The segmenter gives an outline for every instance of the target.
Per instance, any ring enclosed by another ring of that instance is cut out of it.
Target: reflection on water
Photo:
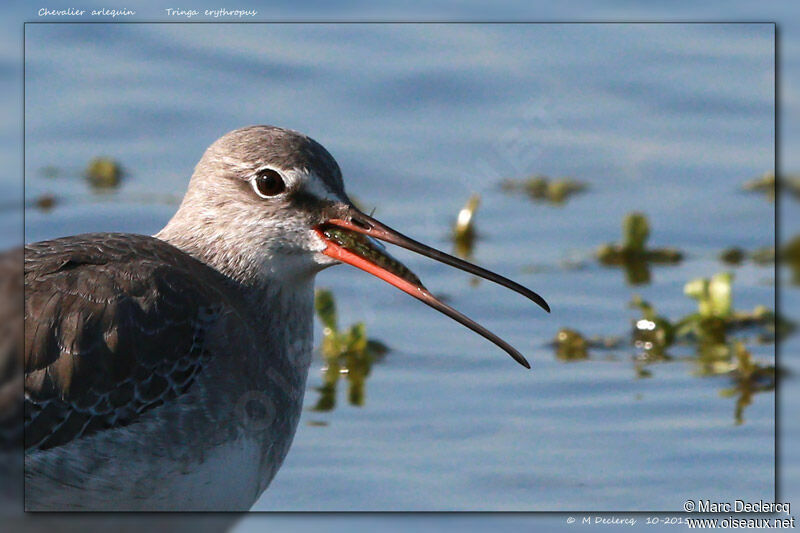
[[[636,376],[640,378],[652,377],[652,372],[647,368],[649,364],[691,360],[694,365],[694,375],[701,377],[729,375],[736,385],[719,393],[726,397],[736,397],[735,423],[740,426],[744,421],[743,411],[752,401],[753,393],[773,391],[775,386],[775,366],[754,361],[745,342],[761,345],[774,344],[777,333],[786,336],[796,328],[786,320],[777,321],[775,314],[764,306],[756,306],[753,311],[736,311],[733,306],[733,274],[720,272],[709,279],[701,278],[689,281],[684,288],[684,293],[697,301],[698,311],[676,320],[671,320],[657,313],[653,305],[639,296],[634,297],[629,306],[641,311],[641,317],[633,321],[633,332],[631,336],[632,357]],[[552,343],[557,359],[564,361],[585,361],[590,359],[590,350],[609,350],[622,346],[621,338],[596,336],[589,339],[572,328],[561,328]],[[694,350],[694,356],[682,355],[676,358],[668,353],[673,346],[682,354]]]
[[[367,338],[365,322],[358,322],[345,331],[340,331],[333,293],[329,290],[317,289],[315,295],[315,310],[323,328],[323,335],[319,350],[325,363],[321,369],[323,384],[315,389],[320,394],[312,411],[331,411],[336,407],[337,387],[343,375],[348,383],[347,399],[350,405],[359,406],[364,405],[366,393],[366,380],[370,373],[373,363],[381,360],[388,351],[386,345],[375,339]]]
[[[654,305],[636,295],[629,305],[641,312],[641,317],[634,320],[631,341],[635,373],[640,378],[653,376],[647,365],[672,361],[693,361],[695,369],[693,374],[700,377],[727,375],[733,379],[735,386],[720,393],[725,397],[737,396],[735,419],[737,425],[743,424],[743,409],[752,402],[753,393],[775,390],[775,365],[755,362],[745,343],[763,346],[774,344],[776,337],[789,335],[796,327],[786,319],[779,319],[766,306],[758,305],[751,311],[737,311],[733,304],[733,274],[724,271],[708,278],[698,278],[685,283],[684,294],[697,301],[698,311],[673,321],[657,313]],[[571,328],[563,328],[558,331],[553,344],[557,358],[564,361],[588,361],[590,348],[609,349],[618,347],[621,342],[613,337],[587,339],[584,335]],[[682,355],[676,358],[668,353],[674,346],[681,354],[694,350],[694,357]]]
[[[623,242],[619,244],[605,244],[599,247],[596,253],[598,261],[602,264],[608,266],[620,266],[624,268],[628,284],[633,285],[649,284],[651,280],[649,264],[677,264],[683,259],[683,253],[675,248],[648,248],[647,243],[650,233],[650,226],[647,218],[643,213],[633,212],[625,216],[622,225]]]
[[[735,420],[737,425],[741,425],[744,421],[744,409],[752,403],[753,395],[760,392],[774,391],[776,380],[776,370],[775,366],[754,361],[751,354],[745,347],[742,342],[737,342],[734,347],[736,363],[731,371],[732,377],[735,383],[734,387],[722,390],[720,394],[724,397],[736,397]]]
[[[681,342],[707,346],[713,351],[719,346],[726,346],[732,333],[737,333],[739,337],[747,333],[751,342],[766,343],[774,343],[777,336],[784,336],[794,331],[796,325],[787,319],[776,317],[775,313],[764,305],[756,305],[752,311],[735,310],[733,304],[733,274],[729,272],[721,272],[709,278],[696,278],[686,283],[683,291],[685,295],[697,301],[697,311],[676,320],[670,320],[656,313],[655,306],[637,296],[631,301],[631,306],[642,311],[642,318],[634,321],[633,339],[637,347],[650,351],[662,352],[676,342]]]
[[[633,344],[638,352],[637,360],[650,361],[662,361],[667,358],[666,349],[673,344],[675,337],[675,328],[668,319],[656,313],[652,304],[644,300],[637,294],[630,303],[631,307],[639,309],[642,313],[642,317],[634,321],[632,338]]]

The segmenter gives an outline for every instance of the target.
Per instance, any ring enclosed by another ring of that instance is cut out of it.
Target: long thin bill
[[[544,298],[535,292],[507,278],[473,264],[430,247],[408,237],[355,209],[350,208],[347,218],[330,219],[327,223],[342,227],[407,249],[496,283],[512,290],[530,299],[549,313],[551,309]]]
[[[339,261],[349,264],[367,272],[385,281],[460,323],[492,342],[505,351],[516,361],[523,366],[530,369],[530,364],[521,353],[505,341],[481,325],[439,300],[420,284],[411,281],[392,272],[340,245],[325,236],[323,232],[318,230],[321,237],[327,242],[327,248],[323,253]]]

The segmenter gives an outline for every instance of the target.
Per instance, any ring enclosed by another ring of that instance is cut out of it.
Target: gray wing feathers
[[[25,247],[25,449],[45,449],[58,446],[85,435],[134,422],[140,414],[186,392],[209,357],[206,336],[220,318],[234,309],[224,294],[227,281],[222,275],[168,244],[152,237],[117,234],[91,234],[38,243]]]

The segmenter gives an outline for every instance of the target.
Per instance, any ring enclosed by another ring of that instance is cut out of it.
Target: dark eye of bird
[[[284,191],[286,187],[281,175],[277,171],[270,169],[261,170],[254,181],[254,188],[259,195],[263,197],[268,197],[277,195]]]

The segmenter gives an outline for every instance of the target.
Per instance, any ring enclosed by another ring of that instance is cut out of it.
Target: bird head
[[[159,236],[202,257],[228,275],[242,279],[267,279],[272,282],[289,283],[310,279],[319,271],[334,264],[346,263],[377,277],[454,319],[498,345],[525,367],[530,365],[519,352],[503,340],[435,297],[412,271],[388,253],[382,242],[401,247],[500,284],[527,297],[549,312],[549,305],[538,294],[504,277],[411,239],[359,210],[346,195],[339,165],[323,146],[301,133],[271,126],[251,126],[228,133],[209,147],[198,164],[178,213]]]

